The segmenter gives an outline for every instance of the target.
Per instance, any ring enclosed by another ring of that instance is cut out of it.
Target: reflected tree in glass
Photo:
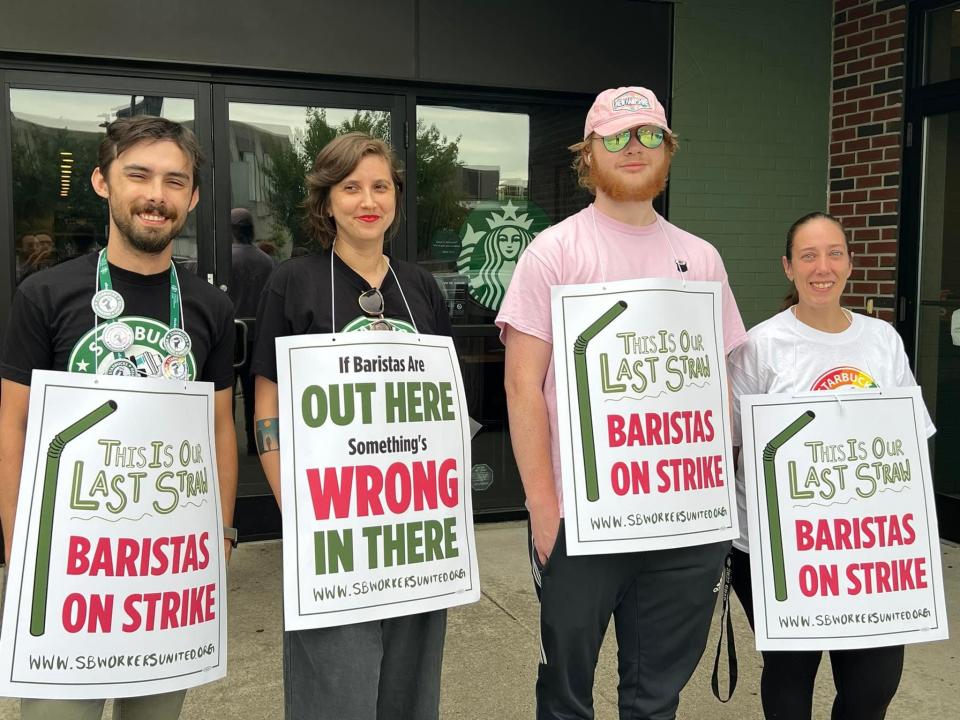
[[[269,181],[268,197],[274,224],[274,235],[278,248],[285,245],[287,239],[291,240],[294,247],[311,247],[312,243],[307,233],[303,204],[306,194],[305,178],[320,150],[336,136],[356,131],[364,132],[389,141],[390,127],[389,113],[380,112],[358,112],[350,119],[336,126],[328,124],[326,109],[307,108],[305,130],[294,133],[293,142],[279,143],[267,150],[263,171]]]
[[[98,161],[96,157],[100,134],[45,127],[14,118],[12,125],[12,167],[16,250],[21,254],[20,239],[29,234],[47,234],[54,240],[54,246],[45,250],[42,257],[18,256],[19,279],[36,270],[44,268],[89,250],[88,245],[96,246],[93,237],[105,242],[104,228],[107,221],[106,206],[94,192],[89,181],[89,173]],[[61,167],[69,167],[69,186],[64,190]],[[65,157],[73,163],[61,161]]]
[[[275,242],[281,248],[289,238],[294,247],[314,248],[306,229],[303,202],[306,195],[305,178],[320,150],[336,136],[352,132],[362,132],[389,142],[391,129],[390,113],[375,111],[358,111],[350,118],[336,125],[329,124],[325,109],[307,108],[305,130],[295,134],[292,142],[281,142],[267,149],[263,171],[269,182],[267,195],[273,217]],[[458,170],[463,164],[459,158],[459,138],[451,142],[435,127],[417,123],[417,159],[418,237],[428,238],[432,228],[443,227],[459,228],[469,210],[462,204],[466,197],[460,186]]]
[[[459,148],[460,136],[452,141],[443,136],[435,125],[426,126],[422,121],[418,121],[416,153],[417,163],[417,223],[418,257],[422,257],[435,232],[446,229],[457,233],[469,213],[469,208],[466,204],[467,195],[461,183],[460,170],[464,164],[460,159]]]

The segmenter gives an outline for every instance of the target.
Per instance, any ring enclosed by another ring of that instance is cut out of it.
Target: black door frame
[[[904,101],[904,128],[901,179],[900,245],[898,255],[895,326],[902,338],[912,365],[916,369],[917,335],[920,311],[920,256],[922,249],[921,229],[923,194],[923,157],[925,121],[927,117],[960,110],[960,79],[924,84],[926,23],[930,12],[956,4],[956,0],[917,0],[908,5],[906,48],[906,83]],[[960,543],[960,497],[936,492],[936,503],[941,537]]]
[[[34,70],[0,70],[0,125],[0,148],[8,149],[12,147],[10,115],[10,89],[47,90],[65,92],[134,95],[152,95],[189,99],[194,101],[194,126],[203,151],[209,157],[212,153],[212,138],[210,88],[199,82],[160,79],[148,76],[96,75]],[[12,158],[10,152],[1,152],[0,157],[0,211],[7,219],[0,223],[0,256],[0,318],[7,319],[16,284],[13,256],[9,250],[15,242],[12,189]],[[213,203],[200,203],[197,209],[197,246],[198,274],[204,278],[212,278],[215,271],[215,256],[213,242],[214,212]],[[212,192],[213,174],[212,167],[208,163],[200,170],[200,196]]]
[[[338,91],[241,84],[214,84],[212,88],[213,98],[213,127],[221,130],[213,140],[215,174],[229,178],[229,134],[225,131],[229,126],[229,102],[239,102],[257,104],[387,111],[391,113],[391,145],[395,148],[405,148],[405,117],[406,103],[404,94]],[[231,199],[229,181],[216,184],[214,206],[216,222],[216,263],[218,284],[225,284],[230,277],[231,263],[231,238],[228,221]],[[392,252],[402,259],[407,259],[407,231],[404,223],[397,238],[392,241]],[[410,201],[410,192],[404,199],[405,210]]]
[[[416,227],[416,140],[417,104],[488,103],[498,105],[580,106],[585,114],[594,97],[581,93],[470,87],[449,84],[312,76],[299,73],[220,69],[210,67],[138,61],[104,61],[81,58],[45,58],[0,53],[0,148],[10,148],[9,87],[132,94],[153,94],[194,99],[196,131],[208,161],[201,174],[201,201],[198,207],[198,270],[204,278],[219,285],[227,283],[229,267],[229,228],[225,223],[230,200],[228,183],[214,184],[214,178],[229,155],[226,135],[213,129],[224,128],[228,101],[297,103],[322,107],[325,99],[346,99],[347,107],[377,108],[391,110],[393,120],[392,143],[406,168],[404,209],[406,220],[391,249],[397,257],[416,262],[417,246],[412,234]],[[240,527],[242,540],[280,536],[281,525],[279,509],[270,494],[238,500],[235,523]],[[12,247],[14,227],[0,220],[0,318],[7,318],[15,285]],[[0,212],[6,210],[12,219],[11,161],[0,156]],[[496,335],[496,327],[455,329],[455,335]],[[387,97],[391,107],[382,107]],[[665,101],[670,114],[669,96]]]
[[[216,283],[222,287],[230,282],[232,263],[231,247],[232,239],[229,218],[231,206],[229,127],[229,104],[233,102],[325,108],[340,108],[387,111],[391,113],[391,143],[394,148],[403,148],[405,144],[406,110],[406,97],[402,94],[344,92],[321,89],[291,88],[250,84],[217,84],[212,85],[213,128],[219,130],[212,140],[214,149],[212,165],[215,176],[223,179],[215,185],[212,205],[215,219]],[[237,496],[235,508],[234,524],[243,540],[279,537],[282,522],[280,510],[270,491],[261,494]],[[406,226],[402,225],[398,237],[392,241],[391,253],[406,260],[411,245],[416,252],[415,242],[408,244]],[[415,203],[415,195],[408,192],[404,200],[405,209]]]

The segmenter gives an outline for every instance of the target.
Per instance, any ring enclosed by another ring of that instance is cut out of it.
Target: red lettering
[[[375,515],[383,515],[384,511],[379,497],[383,491],[383,478],[378,467],[370,465],[362,465],[355,468],[357,501],[357,515],[363,517],[369,514]]]
[[[91,548],[91,544],[88,538],[81,536],[70,536],[68,543],[67,575],[81,575],[87,573],[90,565],[87,555]]]
[[[139,554],[139,544],[134,538],[117,538],[117,556],[116,561],[117,569],[116,574],[119,576],[137,576],[136,567],[136,559]]]
[[[143,630],[147,631],[175,629],[210,621],[215,619],[215,583],[178,590],[144,594],[132,593],[124,599],[124,611],[128,619],[122,626],[123,632],[128,633]]]
[[[186,538],[183,562],[181,566],[181,572],[191,572],[198,570],[198,562],[196,540],[195,536],[191,535]]]
[[[626,441],[626,435],[623,431],[625,425],[625,421],[623,417],[619,415],[608,415],[608,442],[610,447],[621,447]]]
[[[142,619],[137,607],[137,603],[142,599],[142,595],[138,594],[131,594],[126,597],[124,601],[124,612],[128,619],[121,628],[124,633],[129,633],[137,631],[141,625]]]
[[[314,509],[315,519],[320,520],[326,520],[330,518],[331,504],[336,518],[344,518],[349,516],[349,502],[352,488],[354,467],[349,466],[342,468],[342,480],[337,477],[337,468],[328,467],[324,471],[323,482],[321,482],[319,469],[313,468],[307,469],[308,484]]]
[[[214,596],[215,584],[209,584],[204,587],[204,604],[205,620],[209,621],[215,619],[215,614],[214,610],[215,598]]]
[[[154,540],[152,550],[154,558],[157,562],[150,570],[150,574],[154,576],[161,576],[167,573],[169,562],[163,547],[169,544],[169,538],[165,537],[161,537]]]
[[[623,462],[615,462],[611,469],[611,485],[616,495],[622,496],[629,493],[638,494],[642,492],[649,495],[650,489],[649,463],[645,460],[641,462],[631,461],[629,466]]]
[[[106,576],[114,576],[114,570],[112,560],[110,543],[108,538],[100,538],[98,542],[91,561],[90,574],[95,575],[102,574]]]
[[[437,495],[436,466],[434,461],[429,461],[425,469],[421,462],[413,464],[414,510],[422,510],[426,508],[437,509]]]
[[[906,513],[902,519],[902,527],[904,532],[902,542],[905,545],[909,545],[914,543],[916,539],[916,534],[912,525],[913,517],[913,513]]]
[[[713,441],[715,436],[715,432],[712,421],[712,410],[706,410],[702,415],[703,424],[702,433],[702,441],[709,442]],[[698,412],[695,416],[695,428],[696,426],[696,422],[699,418],[700,414]],[[694,442],[698,441],[695,436]]]
[[[76,633],[82,631],[86,618],[86,602],[84,596],[79,593],[71,593],[65,599],[62,610],[62,624],[65,630],[70,633]]]
[[[161,602],[160,630],[163,630],[178,627],[177,618],[179,613],[180,599],[180,594],[176,592],[164,592]]]
[[[388,509],[395,514],[400,514],[406,511],[410,504],[412,492],[410,473],[406,465],[401,462],[397,462],[390,465],[387,470],[384,482],[385,498]]]
[[[807,520],[800,519],[795,521],[796,545],[798,551],[805,551],[814,548],[814,543],[812,534],[813,530],[813,526],[811,522]]]
[[[645,414],[646,426],[646,439],[649,444],[662,445],[664,441],[661,435],[662,425],[662,420],[659,414],[652,413]]]
[[[148,632],[154,630],[155,626],[155,617],[157,605],[160,601],[162,597],[162,593],[157,592],[142,594],[142,601],[146,603],[147,607],[146,618],[146,624],[145,628]]]
[[[459,480],[457,474],[457,464],[455,458],[448,458],[441,463],[440,472],[439,492],[441,500],[446,507],[451,508],[457,507],[459,500]]]
[[[208,566],[210,557],[208,547],[209,536],[207,532],[203,532],[200,537],[199,543],[200,555],[199,569],[203,570]]]
[[[884,561],[853,563],[847,566],[846,573],[848,584],[847,591],[849,595],[898,592],[928,588],[925,556]]]
[[[114,596],[93,594],[88,598],[79,593],[71,593],[66,597],[63,605],[61,618],[64,629],[70,633],[77,633],[86,629],[87,633],[93,634],[99,632],[109,633],[111,631]]]

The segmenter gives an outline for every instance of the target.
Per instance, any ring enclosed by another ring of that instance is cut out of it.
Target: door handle
[[[234,322],[239,330],[238,337],[242,336],[242,343],[241,341],[242,352],[241,359],[238,361],[233,363],[233,367],[236,369],[244,365],[247,361],[248,331],[248,327],[245,321],[241,319],[235,319]]]

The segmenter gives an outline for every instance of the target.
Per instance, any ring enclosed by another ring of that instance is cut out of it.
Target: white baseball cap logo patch
[[[615,111],[625,110],[629,112],[635,112],[642,109],[651,109],[650,101],[645,96],[633,91],[629,91],[615,98],[612,104],[612,110]]]

